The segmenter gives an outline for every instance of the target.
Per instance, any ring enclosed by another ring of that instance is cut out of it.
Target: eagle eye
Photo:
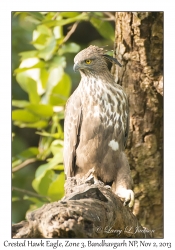
[[[88,59],[89,60],[85,60],[85,63],[89,65],[90,63],[91,65],[92,60]]]

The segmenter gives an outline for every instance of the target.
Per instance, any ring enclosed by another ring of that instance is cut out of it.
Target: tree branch
[[[60,201],[47,204],[36,210],[27,214],[27,221],[23,221],[12,226],[13,238],[151,238],[150,232],[141,226],[136,218],[132,213],[129,208],[124,206],[120,200],[111,190],[106,188],[104,185],[98,184],[99,185],[88,183],[83,184],[78,184],[75,178],[70,178],[66,184],[66,196]]]
[[[15,172],[30,164],[35,162],[38,160],[35,158],[30,158],[32,159],[28,159],[23,162],[15,167],[13,169],[12,167],[12,172]]]
[[[13,186],[12,188],[12,192],[14,190],[15,191],[22,192],[20,193],[25,193],[27,196],[27,194],[33,196],[44,199],[47,199],[48,202],[50,200],[49,197],[40,195],[31,191],[26,190],[24,189],[18,188]]]
[[[62,44],[66,42],[74,32],[75,31],[77,27],[79,22],[78,21],[74,23],[69,31],[64,38]]]

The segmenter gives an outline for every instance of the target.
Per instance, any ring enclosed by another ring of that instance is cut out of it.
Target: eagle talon
[[[121,191],[117,193],[117,195],[122,201],[124,200],[123,206],[129,205],[127,206],[132,207],[133,207],[134,203],[134,192],[132,190],[123,188],[119,190]]]
[[[94,183],[94,177],[92,173],[85,181],[85,183]]]
[[[111,189],[111,186],[107,185],[103,186],[107,189]]]
[[[94,173],[95,172],[91,173],[89,177],[85,180],[85,183],[89,183],[97,185],[103,185],[104,187],[104,183],[102,181],[98,180],[98,179]]]
[[[128,201],[125,200],[123,204],[123,206],[125,206],[129,205],[129,201],[127,200]]]

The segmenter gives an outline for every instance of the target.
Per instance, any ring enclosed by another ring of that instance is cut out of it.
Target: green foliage
[[[21,20],[27,21],[32,31],[32,35],[29,48],[25,51],[19,53],[20,59],[19,66],[14,70],[13,74],[19,87],[26,93],[27,99],[17,99],[13,98],[12,103],[13,108],[12,115],[13,125],[22,128],[34,128],[40,137],[38,147],[30,147],[15,155],[12,160],[13,174],[13,179],[15,180],[18,170],[22,168],[30,162],[38,162],[38,166],[35,173],[35,176],[32,182],[32,187],[37,192],[32,194],[28,192],[22,199],[30,202],[30,210],[36,208],[49,201],[55,201],[61,199],[64,194],[64,172],[62,150],[63,152],[63,138],[64,136],[61,122],[64,118],[64,108],[67,100],[70,95],[72,84],[70,76],[65,72],[66,62],[66,54],[71,53],[76,53],[80,50],[80,46],[76,43],[67,41],[69,37],[65,36],[63,31],[63,27],[68,24],[74,24],[75,22],[88,21],[94,26],[103,37],[113,41],[114,37],[114,32],[110,23],[103,20],[103,13],[99,14],[98,12],[93,14],[86,12],[20,12],[16,12],[13,17],[17,16]],[[13,202],[20,200],[15,193],[13,196]],[[14,132],[12,137],[15,138]],[[44,163],[40,164],[42,160]]]
[[[109,22],[105,22],[102,20],[98,18],[94,17],[93,16],[90,20],[90,21],[92,24],[104,38],[108,39],[112,39],[110,40],[114,41],[114,32],[113,28]]]
[[[18,155],[16,155],[16,156],[12,158],[12,168],[16,167],[17,166],[26,160],[30,159],[37,156],[39,152],[38,150],[39,149],[35,147],[31,147],[23,151]]]

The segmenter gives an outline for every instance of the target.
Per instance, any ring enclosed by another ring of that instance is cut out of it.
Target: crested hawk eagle
[[[124,151],[128,134],[129,120],[129,110],[127,97],[122,87],[115,82],[113,77],[108,68],[108,61],[113,61],[120,66],[119,62],[114,58],[106,55],[104,49],[92,45],[77,54],[74,59],[74,70],[80,72],[81,76],[81,80],[77,88],[67,101],[65,114],[64,131],[64,153],[63,151],[65,172],[67,177],[73,177],[82,178],[90,169],[94,169],[94,176],[106,184],[111,184],[113,192],[115,193],[126,202],[129,202],[129,207],[133,206],[134,200],[134,194],[131,189],[132,185],[132,179],[130,173],[130,168]]]

